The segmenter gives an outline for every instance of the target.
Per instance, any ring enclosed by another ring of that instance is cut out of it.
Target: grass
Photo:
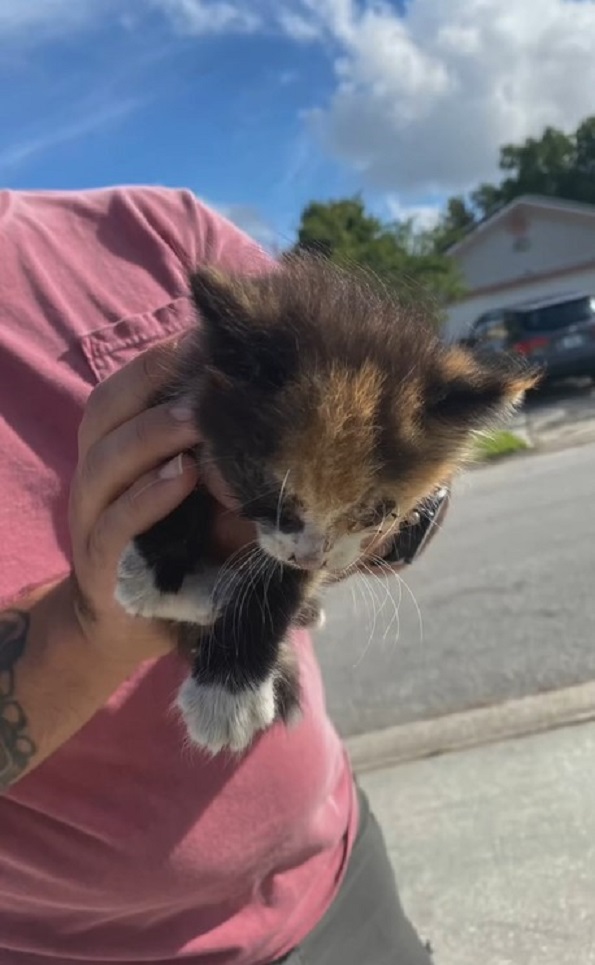
[[[490,434],[485,434],[477,435],[474,445],[473,454],[476,460],[481,461],[499,459],[529,449],[528,444],[521,438],[510,431],[506,430],[501,430]]]

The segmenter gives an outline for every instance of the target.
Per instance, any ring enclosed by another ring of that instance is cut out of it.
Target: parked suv
[[[595,379],[595,296],[583,293],[564,293],[487,312],[477,319],[464,343],[489,351],[517,352],[544,366],[546,377],[553,379],[588,375]]]

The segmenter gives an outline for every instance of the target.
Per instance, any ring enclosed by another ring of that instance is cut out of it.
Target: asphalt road
[[[466,474],[458,484],[448,521],[421,561],[405,573],[409,591],[396,580],[350,581],[329,593],[327,626],[318,639],[318,651],[326,682],[329,711],[345,736],[563,687],[595,678],[595,445],[529,456]]]

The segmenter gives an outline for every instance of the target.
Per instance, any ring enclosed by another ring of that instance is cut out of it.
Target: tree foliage
[[[447,202],[446,209],[432,233],[432,238],[435,250],[440,253],[444,252],[472,228],[476,221],[475,210],[463,196],[453,196]]]
[[[327,202],[312,202],[302,212],[296,248],[313,249],[341,264],[348,265],[358,264],[369,268],[385,282],[395,286],[402,298],[410,297],[418,299],[424,291],[435,304],[443,307],[463,294],[463,285],[454,262],[446,254],[449,248],[480,221],[519,196],[530,194],[595,204],[595,115],[583,121],[574,132],[569,134],[548,126],[538,138],[528,138],[520,144],[505,144],[500,151],[499,168],[502,175],[498,183],[482,183],[467,196],[454,196],[449,199],[436,227],[428,231],[418,230],[412,221],[384,222],[368,211],[359,196]]]
[[[444,251],[463,236],[478,221],[490,215],[519,196],[531,194],[595,204],[595,115],[584,120],[573,133],[569,134],[552,127],[547,127],[539,138],[528,138],[521,144],[506,144],[500,150],[499,168],[503,175],[498,184],[485,183],[478,186],[468,198],[454,197],[450,199],[434,235],[437,250]]]
[[[385,283],[396,288],[402,299],[418,297],[425,293],[435,304],[442,306],[462,294],[463,289],[456,267],[452,261],[436,250],[432,233],[417,231],[412,221],[386,223],[367,211],[360,196],[327,202],[312,202],[303,211],[298,231],[297,249],[316,251],[340,264],[347,266],[356,264],[370,269]]]

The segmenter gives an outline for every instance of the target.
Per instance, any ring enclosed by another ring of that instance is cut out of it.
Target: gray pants
[[[285,965],[432,965],[430,955],[415,932],[402,909],[382,832],[370,808],[366,797],[360,788],[360,827],[345,878],[339,894],[325,916],[303,944],[284,960]]]

